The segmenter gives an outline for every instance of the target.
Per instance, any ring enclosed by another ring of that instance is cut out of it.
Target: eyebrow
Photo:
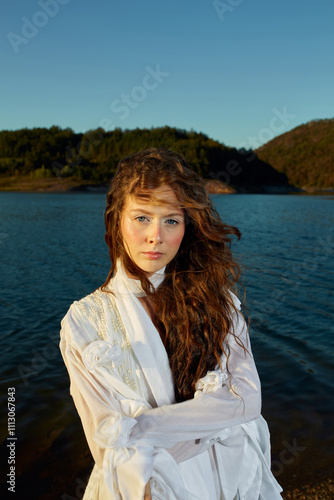
[[[148,215],[153,215],[155,214],[149,211],[144,208],[136,208],[138,209],[134,209],[130,210],[130,213],[141,212],[139,213],[144,213]],[[181,216],[183,217],[184,215],[181,211],[179,212],[171,213],[164,216],[165,217]]]

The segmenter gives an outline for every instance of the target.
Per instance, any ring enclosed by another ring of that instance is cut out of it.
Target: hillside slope
[[[33,179],[56,178],[61,179],[65,178],[96,184],[107,184],[114,174],[120,159],[134,152],[151,147],[167,147],[183,153],[194,169],[205,178],[233,187],[239,192],[286,192],[289,188],[286,176],[276,170],[270,165],[258,159],[252,151],[242,152],[211,139],[205,134],[168,127],[145,129],[106,131],[102,129],[92,130],[83,134],[76,134],[70,129],[63,129],[55,126],[50,128],[25,129],[14,131],[0,131],[0,178],[8,177],[20,180],[25,176]]]
[[[286,174],[290,184],[300,188],[334,188],[334,119],[325,119],[321,120],[313,120],[275,138],[255,151],[259,159],[270,164],[278,171]]]

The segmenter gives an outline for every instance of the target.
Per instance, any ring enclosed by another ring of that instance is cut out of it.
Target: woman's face
[[[134,196],[129,195],[126,199],[121,218],[121,230],[126,251],[134,262],[149,275],[156,272],[161,269],[171,261],[177,253],[185,232],[185,218],[183,209],[179,208],[179,203],[173,190],[168,186],[165,186],[151,190],[153,195],[166,202],[165,204],[158,205],[147,203]]]

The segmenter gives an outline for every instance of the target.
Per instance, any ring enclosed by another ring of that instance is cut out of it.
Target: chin
[[[139,265],[143,271],[144,271],[151,274],[157,272],[163,268],[166,264],[165,262],[159,261],[153,261],[149,263],[145,262],[145,264],[143,265]]]

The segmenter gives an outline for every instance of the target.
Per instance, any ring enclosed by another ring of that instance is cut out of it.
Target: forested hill
[[[275,138],[260,148],[256,150],[258,157],[262,160],[269,163],[278,171],[286,174],[291,184],[301,188],[305,187],[324,188],[334,188],[334,119],[324,119],[320,120],[313,120]]]
[[[0,177],[15,177],[30,176],[35,179],[46,177],[70,178],[94,184],[108,183],[115,172],[119,160],[127,155],[146,148],[164,146],[183,153],[192,166],[205,178],[221,181],[242,191],[262,192],[275,186],[284,190],[288,185],[286,176],[276,171],[269,165],[256,157],[253,151],[240,151],[213,140],[204,134],[169,127],[128,130],[117,129],[107,132],[102,129],[92,130],[84,134],[76,134],[70,129],[64,129],[55,126],[48,128],[23,129],[14,131],[0,131]]]

